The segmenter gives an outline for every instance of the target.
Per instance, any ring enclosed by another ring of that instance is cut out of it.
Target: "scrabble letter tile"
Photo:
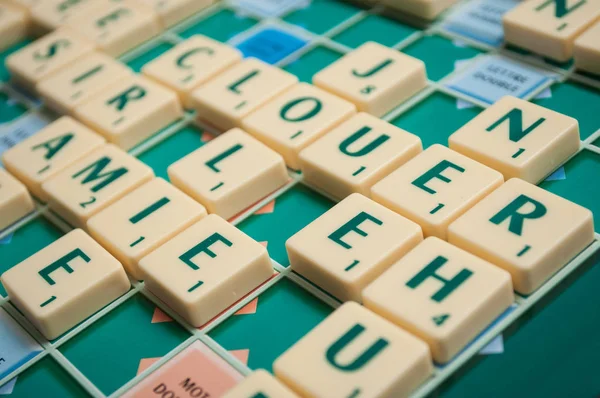
[[[433,20],[434,19],[445,10],[457,2],[454,0],[382,0],[381,3],[393,9],[410,14],[429,20]]]
[[[291,391],[268,372],[262,369],[260,369],[255,371],[241,382],[225,394],[223,398],[295,398],[299,397]]]
[[[0,3],[0,51],[4,50],[24,39],[27,35],[29,27],[29,17],[26,10],[6,3]]]
[[[23,184],[3,169],[0,166],[0,231],[6,228],[34,210],[34,204],[29,193]]]
[[[387,47],[374,42],[367,42],[358,48],[319,72],[313,78],[314,84],[354,103],[360,111],[364,111],[379,117],[383,115],[407,99],[426,87],[427,81],[425,66],[422,61]]]
[[[207,214],[205,208],[170,184],[160,178],[156,178],[146,183],[123,197],[88,220],[87,225],[91,235],[122,263],[128,273],[141,280],[141,274],[138,268],[138,261],[144,256],[190,225],[198,221]]]
[[[295,76],[278,68],[253,58],[249,58],[228,69],[192,92],[192,104],[197,111],[199,118],[208,122],[222,130],[227,130],[241,125],[241,121],[244,117],[267,101],[299,81]]]
[[[373,185],[398,167],[421,152],[422,146],[420,138],[367,113],[359,113],[343,123],[309,146],[300,153],[300,165],[305,181],[338,199],[342,199],[355,191],[370,198]]]
[[[359,194],[352,194],[286,241],[286,246],[292,269],[319,286],[342,301],[353,300],[361,303],[361,292],[365,287],[382,273],[393,263],[422,241],[423,237],[420,226],[396,214],[390,210]]]
[[[572,57],[574,41],[583,31],[600,18],[600,0],[534,0],[522,2],[503,16],[503,24],[505,40],[510,43],[550,58],[563,62],[567,61]]]
[[[209,215],[140,260],[139,266],[145,281],[145,286],[195,327],[199,327],[230,306],[271,277],[273,273],[270,259],[264,247],[224,220],[216,215]]]
[[[174,122],[182,116],[183,112],[176,93],[148,79],[132,75],[113,84],[87,102],[75,109],[75,114],[77,118],[104,136],[109,141],[126,150],[130,149],[160,130]]]
[[[130,283],[120,263],[82,230],[78,229],[69,233],[15,266],[2,275],[2,282],[11,300],[39,330],[48,339],[56,338],[129,290]]]
[[[145,76],[154,80],[177,92],[182,102],[186,108],[193,108],[191,96],[193,90],[229,67],[239,62],[243,56],[239,50],[201,35],[197,35],[181,43],[144,66],[142,72]]]
[[[149,180],[153,177],[153,171],[140,161],[124,152],[111,144],[107,144],[69,166],[42,184],[42,189],[47,196],[49,205],[67,221],[72,225],[81,228],[85,228],[87,220],[102,209],[113,203],[122,196]]]
[[[303,397],[405,397],[429,377],[433,370],[428,346],[420,340],[356,303],[349,302],[344,304],[302,338],[275,361],[274,370],[277,377]]]
[[[425,236],[436,236],[445,240],[449,224],[504,182],[502,174],[467,157],[440,145],[434,145],[421,153],[373,186],[372,195],[374,200],[422,226]]]
[[[73,20],[74,18],[90,9],[97,8],[100,4],[107,3],[109,0],[32,0],[35,4],[31,9],[31,14],[34,24],[34,33],[41,34],[54,30]]]
[[[424,340],[429,344],[434,360],[439,363],[448,362],[512,304],[514,299],[510,274],[503,270],[471,254],[435,237],[429,237],[391,267],[364,290],[363,295],[365,306]]]
[[[298,155],[301,150],[340,123],[354,114],[356,110],[353,104],[309,84],[301,83],[296,85],[246,117],[242,122],[243,128],[255,137],[282,155],[289,167],[295,169],[299,169]]]
[[[289,179],[285,165],[281,156],[242,130],[236,128],[225,133],[168,167],[169,178],[173,184],[204,205],[210,213],[215,213],[226,219],[230,218],[284,185]]]
[[[594,26],[590,28],[578,37],[575,42],[574,52],[575,64],[577,68],[593,74],[600,75],[600,22],[597,22]]]
[[[42,1],[43,0],[9,0],[12,4],[21,8],[25,9],[29,11],[35,6],[39,5]]]
[[[26,89],[33,92],[35,89],[36,84],[53,73],[64,68],[79,58],[93,51],[94,45],[90,42],[82,38],[77,34],[69,30],[61,28],[39,39],[13,54],[6,59],[6,67],[10,71],[12,80]]]
[[[594,235],[593,216],[589,210],[533,185],[518,179],[511,179],[451,224],[448,230],[448,241],[488,261],[505,269],[511,273],[515,290],[524,294],[530,294],[593,241]]]
[[[76,106],[80,105],[89,100],[103,90],[109,85],[132,74],[131,70],[124,65],[101,53],[94,52],[85,56],[40,82],[36,88],[41,97],[45,100],[45,104],[56,111],[63,114],[72,114]]]
[[[501,172],[506,179],[519,178],[532,183],[537,183],[579,150],[579,129],[577,120],[524,100],[508,96],[503,98],[477,116],[449,137],[450,148]]]
[[[3,154],[2,160],[6,168],[23,182],[35,196],[46,202],[48,198],[40,187],[43,183],[71,164],[101,147],[106,140],[70,117],[62,117],[44,128],[34,135],[14,146]]]
[[[202,10],[212,4],[215,0],[140,0],[144,3],[150,5],[159,16],[163,25],[166,27],[170,27]]]
[[[102,7],[95,7],[85,11],[70,20],[67,26],[77,31],[96,43],[100,48],[110,55],[116,57],[159,34],[163,30],[158,17],[151,8],[143,5],[133,0],[121,0],[119,1],[105,1]]]

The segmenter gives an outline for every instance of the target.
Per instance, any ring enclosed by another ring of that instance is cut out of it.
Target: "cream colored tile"
[[[268,372],[262,369],[258,369],[251,374],[224,395],[223,398],[268,398],[272,397],[283,398],[294,398],[298,396],[291,391]]]
[[[360,111],[367,112],[379,117],[383,115],[427,86],[425,65],[422,61],[395,50],[374,42],[367,42],[314,75],[313,80],[314,84],[354,103]]]
[[[73,114],[75,108],[102,92],[108,85],[125,78],[133,73],[128,67],[106,55],[98,52],[93,52],[81,58],[38,83],[36,89],[47,106],[62,114]]]
[[[79,35],[65,28],[61,28],[40,38],[18,51],[9,56],[6,60],[6,67],[10,71],[12,80],[17,84],[22,86],[30,91],[34,91],[36,84],[80,58],[94,50],[94,44],[83,38]]]
[[[299,169],[299,152],[307,146],[336,126],[356,113],[356,107],[351,103],[309,84],[299,83],[275,98],[242,120],[242,125],[245,130],[283,156],[286,163],[290,168]]]
[[[514,299],[510,274],[503,270],[471,254],[435,237],[430,237],[393,265],[363,291],[365,306],[428,343],[434,360],[439,363],[447,363],[452,359],[513,303]]]
[[[579,69],[595,74],[600,75],[600,22],[598,22],[584,32],[575,40],[574,49],[575,66]]]
[[[336,198],[341,199],[354,192],[360,193],[368,197],[371,197],[371,187],[377,182],[397,168],[421,152],[422,146],[420,138],[367,113],[359,113],[332,130],[302,151],[300,155],[300,165],[305,181]]]
[[[426,19],[431,20],[436,18],[444,11],[456,3],[456,0],[383,0],[379,2],[388,7]]]
[[[181,43],[154,60],[144,66],[142,72],[145,76],[154,80],[177,92],[181,101],[187,109],[193,107],[191,96],[193,90],[233,65],[241,61],[242,56],[240,51],[232,47],[220,43],[205,36],[195,35]]]
[[[172,26],[185,19],[193,15],[214,3],[214,0],[138,0],[153,8],[156,13],[160,16],[161,21],[164,26],[168,27]]]
[[[176,162],[169,166],[168,171],[169,179],[173,184],[204,205],[210,213],[216,213],[227,220],[284,185],[289,179],[285,165],[281,156],[242,130],[236,128],[225,133]]]
[[[176,236],[141,260],[139,266],[144,278],[146,287],[195,327],[199,327],[233,304],[271,277],[273,273],[270,259],[265,248],[235,227],[216,215],[209,215]]]
[[[442,239],[446,239],[447,228],[452,222],[499,186],[504,182],[502,174],[446,147],[435,144],[406,163],[373,186],[372,191],[373,199],[390,209],[422,226],[425,236],[435,236]]]
[[[130,283],[120,263],[82,230],[75,229],[2,274],[1,280],[12,302],[33,324],[47,339],[55,339],[129,290]]]
[[[16,7],[9,3],[0,3],[0,51],[4,50],[24,39],[28,33],[30,22],[27,10],[17,7]]]
[[[449,242],[511,272],[515,290],[523,294],[531,294],[556,272],[594,240],[593,216],[589,210],[540,188],[519,179],[511,179],[451,224],[448,230],[448,238]]]
[[[573,118],[518,98],[507,96],[492,105],[450,136],[449,141],[450,148],[499,171],[504,175],[505,179],[518,178],[534,183],[539,182],[578,151],[580,143],[578,121]]]
[[[41,33],[48,32],[56,29],[64,25],[83,13],[97,8],[108,3],[109,0],[38,0],[40,1],[32,0],[36,3],[31,8],[31,14],[35,27],[35,33]]]
[[[22,181],[34,195],[43,201],[47,201],[47,197],[41,188],[42,183],[54,176],[68,166],[101,147],[105,141],[102,137],[70,117],[63,117],[48,125],[37,133],[3,153],[2,160],[5,167]]]
[[[27,10],[31,10],[34,7],[42,3],[42,0],[9,0],[6,2],[8,2],[16,6],[18,6]]]
[[[90,234],[123,264],[127,272],[137,279],[141,279],[142,275],[137,266],[140,259],[187,227],[198,221],[207,214],[206,209],[201,205],[161,178],[155,178],[129,193],[88,220],[87,224]]]
[[[292,269],[342,301],[352,300],[362,302],[361,292],[370,283],[381,274],[392,264],[421,242],[423,238],[420,226],[367,198],[359,194],[352,194],[291,237],[285,244]]]
[[[199,118],[206,121],[220,129],[225,130],[241,126],[241,120],[251,112],[259,107],[278,94],[291,87],[298,79],[293,75],[280,69],[253,58],[249,58],[230,68],[192,92],[192,106],[197,110]]]
[[[433,370],[429,349],[425,343],[365,308],[353,302],[348,302],[336,310],[278,358],[273,365],[276,376],[300,395],[304,397],[394,397],[406,397],[430,376]]]
[[[575,0],[571,1],[543,0],[531,0],[523,2],[504,15],[503,20],[504,34],[506,42],[510,43],[558,61],[568,61],[573,55],[573,47],[575,39],[585,30],[600,18],[600,0]]]
[[[0,167],[0,231],[8,227],[34,210],[34,204],[28,191],[22,183],[6,171]]]
[[[73,226],[85,229],[87,220],[93,215],[153,177],[153,171],[149,167],[112,144],[106,144],[63,170],[42,184],[42,189],[47,197],[50,207]]]
[[[156,13],[149,7],[143,5],[134,0],[122,0],[118,1],[103,1],[101,7],[95,7],[84,12],[69,20],[67,26],[96,43],[98,47],[113,57],[117,57],[157,35],[162,32],[162,26]]]
[[[133,75],[131,75],[114,83],[85,103],[74,110],[77,118],[104,136],[107,140],[124,149],[129,150],[151,136],[183,116],[183,112],[176,93],[148,79]]]

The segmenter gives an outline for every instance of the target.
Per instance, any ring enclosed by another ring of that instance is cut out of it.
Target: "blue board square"
[[[0,307],[0,380],[4,377],[22,365],[42,351],[42,347],[18,325],[19,324]]]
[[[451,89],[487,103],[492,104],[504,96],[509,95],[524,99],[532,92],[556,76],[553,73],[519,63],[508,58],[492,55],[468,68],[450,80],[446,85]]]
[[[243,54],[246,57],[254,57],[270,64],[274,64],[305,45],[307,41],[297,37],[288,32],[275,28],[269,27],[255,33],[255,34],[247,38],[236,46]]]
[[[503,43],[504,36],[502,20],[503,15],[519,4],[520,0],[475,0],[470,2],[448,17],[444,24],[445,29],[459,34],[477,41],[480,41],[493,46],[498,46]]]

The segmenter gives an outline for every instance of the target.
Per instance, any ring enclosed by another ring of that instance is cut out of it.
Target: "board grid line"
[[[102,397],[106,396],[60,352],[59,348],[102,317],[135,295],[141,294],[183,326],[191,335],[153,365],[123,385],[109,396],[114,397],[121,395],[195,341],[201,341],[242,374],[247,375],[251,370],[230,354],[207,334],[239,309],[285,277],[334,308],[341,303],[307,280],[292,272],[291,267],[285,267],[273,260],[273,269],[280,273],[212,321],[207,328],[199,330],[190,325],[145,288],[143,282],[133,281],[130,291],[96,313],[53,343],[47,341],[16,309],[6,297],[0,297],[0,305],[31,335],[41,344],[43,351],[13,372],[0,380],[0,386],[17,376],[48,355],[93,397]],[[534,57],[521,55],[502,47],[493,47],[445,30],[442,25],[445,18],[441,18],[426,29],[418,30],[391,47],[399,51],[424,37],[437,34],[453,41],[461,41],[483,51],[437,82],[429,80],[427,88],[385,115],[382,119],[389,122],[408,111],[437,92],[470,102],[485,109],[491,105],[444,87],[444,83],[462,71],[485,58],[496,54],[557,74],[557,79],[549,79],[541,86],[527,95],[526,100],[531,100],[548,87],[569,80],[600,88],[600,82],[578,74],[573,66],[566,70],[549,65]],[[516,309],[481,336],[449,364],[442,368],[436,366],[433,376],[414,393],[413,397],[423,397],[430,393],[488,343],[588,259],[600,248],[600,234],[596,233],[596,241],[559,271],[537,291],[528,297],[516,295]],[[378,5],[358,12],[319,35],[287,22],[279,18],[261,18],[257,24],[230,39],[230,43],[267,25],[274,25],[301,35],[309,40],[307,44],[274,64],[280,67],[284,67],[319,45],[345,55],[353,49],[333,40],[333,36],[354,25],[369,15],[382,15],[383,8]],[[134,59],[161,43],[177,44],[185,39],[177,33],[222,10],[236,11],[234,2],[225,0],[216,3],[187,20],[169,29],[120,58],[124,62]],[[195,112],[186,112],[182,119],[131,150],[130,154],[137,156],[153,148],[185,127],[197,125],[203,130],[215,134],[219,132],[210,126],[195,120]],[[0,239],[41,216],[45,217],[62,230],[70,227],[46,206],[38,203],[34,212],[0,234]],[[300,174],[289,171],[291,182],[247,210],[232,222],[236,226],[263,206],[300,183],[304,184]],[[0,91],[8,92],[27,106],[28,110],[22,117],[32,113],[45,113],[44,105],[31,99],[8,84],[0,83]],[[589,150],[600,155],[600,149],[591,144],[600,137],[600,129],[581,142],[579,152]],[[463,0],[453,7],[448,13],[458,10],[473,0]]]

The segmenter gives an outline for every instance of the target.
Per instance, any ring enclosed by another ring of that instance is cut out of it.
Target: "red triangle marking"
[[[261,208],[257,210],[254,214],[257,215],[266,214],[270,214],[274,212],[275,204],[275,199],[274,199]]]
[[[155,323],[172,322],[173,320],[170,316],[165,313],[158,307],[156,307],[154,311],[151,323]]]
[[[255,291],[265,284],[270,280],[279,274],[275,270],[274,272],[270,278],[269,278],[254,289],[250,292],[244,296],[239,299],[236,303],[250,295]],[[222,311],[204,324],[199,327],[196,328],[200,330],[201,330],[205,328],[207,326],[211,324],[211,322],[217,318],[225,312],[234,305],[236,304],[234,303],[226,309]]]
[[[139,363],[138,369],[136,375],[138,375],[147,369],[151,366],[156,362],[162,358],[160,357],[156,357],[158,358],[142,358]]]
[[[256,298],[252,300],[243,307],[238,310],[238,311],[233,314],[235,315],[244,315],[255,314],[257,310],[258,302],[258,297],[256,297]]]
[[[240,350],[231,350],[229,351],[231,354],[245,365],[249,364],[248,363],[249,353],[249,349],[242,349]]]
[[[259,243],[266,248],[267,248],[268,244],[268,241],[259,241],[261,242],[257,242]]]
[[[201,137],[201,141],[205,143],[210,141],[216,137],[209,132],[203,131]]]

